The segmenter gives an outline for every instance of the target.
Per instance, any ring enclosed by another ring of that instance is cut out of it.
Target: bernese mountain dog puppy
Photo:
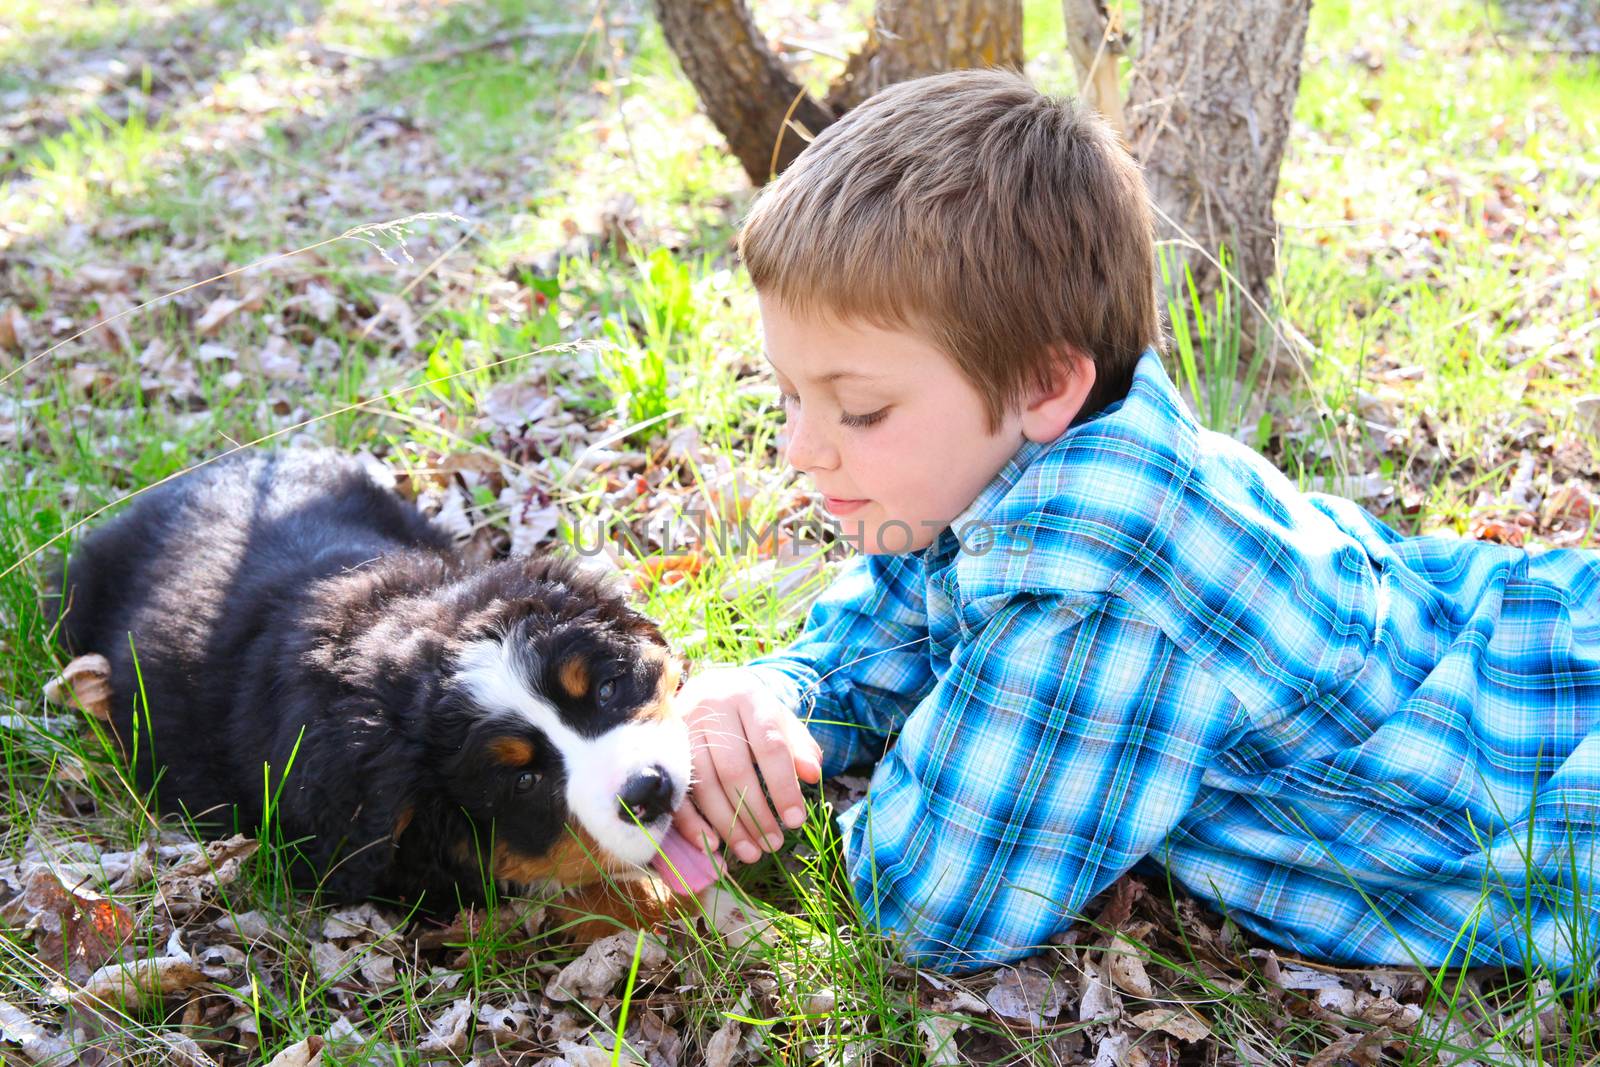
[[[480,897],[488,878],[521,886],[589,886],[641,878],[688,787],[690,756],[686,726],[670,710],[682,668],[657,626],[629,606],[620,592],[573,559],[549,556],[467,565],[453,551],[449,537],[350,458],[328,451],[292,449],[228,457],[147,492],[73,548],[61,579],[61,639],[71,653],[101,653],[111,662],[112,724],[144,791],[153,791],[160,808],[226,831],[258,832],[269,804],[276,840],[292,844],[296,879],[336,899],[425,897],[431,911]]]

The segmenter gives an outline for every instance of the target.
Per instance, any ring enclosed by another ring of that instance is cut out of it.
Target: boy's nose
[[[785,430],[787,435],[786,460],[795,469],[807,473],[817,470],[827,470],[837,466],[837,452],[815,432],[811,425],[812,421],[803,416],[791,415],[786,423]]]

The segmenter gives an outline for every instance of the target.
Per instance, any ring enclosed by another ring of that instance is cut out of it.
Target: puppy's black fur
[[[661,716],[677,675],[660,631],[603,582],[571,561],[550,557],[467,566],[452,551],[449,538],[401,498],[375,484],[357,462],[334,453],[293,450],[242,455],[212,464],[145,494],[74,547],[63,575],[61,640],[71,653],[100,652],[112,663],[113,725],[145,791],[154,787],[160,808],[221,828],[255,832],[273,796],[272,823],[283,841],[295,843],[297,877],[340,899],[442,893],[441,906],[476,896],[485,882],[480,856],[496,856],[491,876],[549,871],[554,882],[582,881],[567,864],[543,863],[569,837],[562,753],[535,726],[499,707],[483,707],[453,679],[459,651],[475,640],[504,640],[533,691],[556,706],[563,723],[587,737],[642,716]],[[601,676],[613,684],[596,695],[583,684]]]

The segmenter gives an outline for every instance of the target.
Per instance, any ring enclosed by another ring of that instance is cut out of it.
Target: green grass
[[[1543,325],[1562,337],[1595,320],[1597,309],[1582,248],[1600,205],[1594,173],[1600,85],[1593,57],[1558,63],[1523,47],[1492,5],[1429,5],[1409,10],[1400,38],[1379,39],[1371,32],[1393,16],[1382,4],[1316,4],[1296,116],[1312,133],[1290,143],[1278,211],[1286,227],[1281,290],[1282,316],[1314,341],[1317,353],[1304,388],[1342,421],[1353,421],[1357,389],[1372,389],[1374,372],[1409,366],[1413,374],[1396,399],[1397,432],[1407,450],[1429,436],[1441,447],[1445,477],[1433,457],[1393,456],[1394,465],[1431,488],[1419,514],[1383,516],[1407,529],[1421,523],[1463,529],[1478,508],[1464,489],[1488,474],[1491,492],[1503,488],[1501,447],[1535,425],[1549,436],[1584,432],[1568,417],[1574,397],[1595,387],[1594,360],[1570,357],[1542,367],[1511,347],[1520,330]],[[1371,467],[1386,443],[1354,427],[1343,432],[1343,444],[1357,465]],[[1503,38],[1491,37],[1491,17]]]
[[[18,306],[34,334],[28,357],[89,323],[120,294],[134,304],[229,268],[328,239],[357,224],[453,210],[472,221],[424,220],[369,244],[344,240],[129,317],[127,351],[93,335],[5,382],[22,447],[0,430],[0,691],[11,703],[0,731],[0,857],[18,857],[34,835],[73,836],[114,852],[156,840],[139,793],[102,735],[36,697],[61,664],[38,594],[69,528],[93,511],[240,441],[302,435],[422,473],[442,455],[521,448],[475,421],[495,386],[531,377],[612,448],[655,454],[692,429],[703,444],[700,464],[681,463],[666,486],[689,503],[725,470],[756,474],[778,463],[771,384],[761,375],[755,307],[727,245],[748,190],[702,118],[654,24],[620,11],[599,28],[563,5],[498,2],[388,9],[346,0],[300,16],[286,10],[257,27],[247,5],[14,4],[0,42],[0,92],[26,92],[50,113],[0,163],[0,313]],[[1465,525],[1499,503],[1523,447],[1547,459],[1584,432],[1571,401],[1600,390],[1591,266],[1600,209],[1600,78],[1594,60],[1528,51],[1493,8],[1464,0],[1416,8],[1391,0],[1317,2],[1278,213],[1285,226],[1276,325],[1306,339],[1305,365],[1259,366],[1240,342],[1261,325],[1233,301],[1199,309],[1176,283],[1168,291],[1175,329],[1170,368],[1204,423],[1260,447],[1306,489],[1326,489],[1351,472],[1377,470],[1404,489],[1383,516],[1406,530]],[[689,994],[638,968],[591,1022],[603,1037],[671,1006],[690,1063],[729,1018],[764,1038],[756,1062],[830,1062],[867,1050],[882,1062],[918,1062],[928,1027],[959,1019],[968,1057],[1044,1063],[1093,1054],[1075,1021],[1033,1035],[955,1011],[899,967],[889,946],[861,930],[827,804],[817,799],[791,851],[738,874],[778,930],[777,948],[740,950],[682,931],[670,947]],[[329,1062],[409,1063],[435,1017],[469,990],[476,1006],[528,999],[573,955],[542,929],[507,921],[521,904],[502,898],[375,994],[319,975],[305,947],[330,910],[290,889],[281,840],[209,899],[209,916],[265,915],[279,929],[220,981],[244,990],[262,1058],[352,1017],[367,1040],[329,1055]],[[1152,928],[1137,948],[1165,1000],[1189,1004],[1227,1048],[1285,1066],[1326,1046],[1334,1026],[1273,984],[1225,926],[1155,891],[1137,913]],[[733,662],[784,644],[824,575],[783,596],[737,583],[761,557],[737,537],[708,543],[693,574],[641,584],[640,603],[695,661]],[[1575,1067],[1594,1055],[1593,993],[1571,982],[1430,974],[1427,1003],[1444,1020],[1402,1053],[1409,1064],[1453,1051],[1509,1063],[1510,1035],[1448,1029],[1480,1013],[1516,1031],[1555,1017],[1546,1058]],[[160,69],[88,96],[50,82],[53,57],[153,51],[202,14],[219,35],[193,84]],[[571,531],[608,530],[626,567],[653,549],[619,536],[640,512],[601,471],[549,487]],[[1060,6],[1030,1],[1025,18],[1033,70],[1046,89],[1071,85],[1057,48]],[[51,979],[13,930],[0,930],[0,982],[41,1012]],[[118,891],[150,952],[162,949],[166,905],[152,877]],[[117,1017],[144,1062],[160,1062],[175,1021],[156,1006]],[[203,341],[192,323],[213,297],[260,287],[260,304]],[[300,380],[273,380],[241,363],[277,336],[305,363]],[[139,360],[158,341],[194,368],[194,397],[183,398]],[[1524,359],[1517,338],[1541,324],[1578,344],[1548,359]],[[783,482],[758,478],[746,525],[760,531],[779,514]],[[582,440],[546,442],[514,463],[576,459]],[[469,46],[522,24],[555,27],[493,50]],[[339,64],[301,61],[299,33],[338,50]],[[483,493],[475,519],[503,527],[510,509]],[[1382,393],[1392,434],[1376,428],[1362,398]],[[236,358],[195,361],[205,340],[233,349]],[[84,268],[121,266],[128,280],[103,284]],[[404,291],[405,329],[380,306]],[[454,989],[436,981],[436,966],[463,974]],[[78,364],[106,372],[88,392]],[[115,224],[136,217],[155,222],[126,234]],[[1356,50],[1385,48],[1377,70]],[[21,361],[0,353],[0,376]]]

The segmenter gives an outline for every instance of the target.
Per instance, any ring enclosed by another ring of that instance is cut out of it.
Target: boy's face
[[[911,552],[928,546],[976,497],[1034,430],[1027,412],[1011,412],[997,432],[990,433],[983,399],[946,354],[918,335],[820,315],[798,315],[770,295],[759,295],[767,355],[783,395],[787,421],[786,456],[791,465],[810,476],[845,537],[859,550],[870,554]]]

